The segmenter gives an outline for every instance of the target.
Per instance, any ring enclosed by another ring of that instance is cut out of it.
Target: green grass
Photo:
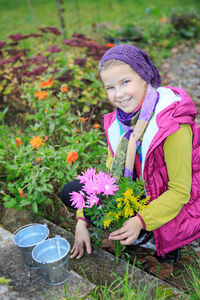
[[[157,21],[162,17],[171,15],[173,11],[183,12],[181,13],[193,11],[199,14],[200,12],[200,2],[197,0],[169,0],[165,2],[157,0],[147,1],[149,0],[113,0],[63,0],[65,9],[64,16],[67,35],[70,36],[75,31],[89,34],[91,30],[91,25],[94,23],[98,24],[107,23],[111,25],[123,25],[128,23],[132,23],[136,25],[143,25],[147,26],[149,22]],[[0,40],[4,39],[10,34],[14,34],[20,32],[23,34],[27,34],[32,32],[36,32],[38,27],[47,26],[55,26],[59,27],[59,22],[56,4],[56,0],[14,0],[10,1],[6,0],[0,0],[0,7],[1,16],[0,21]],[[146,8],[150,8],[150,12],[146,13]]]

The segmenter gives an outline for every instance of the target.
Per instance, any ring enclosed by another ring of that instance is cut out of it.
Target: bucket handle
[[[47,227],[47,226],[46,222],[45,224],[34,223],[30,223],[32,224],[27,224],[22,226],[16,230],[13,234],[15,236],[21,229],[26,228],[30,226],[37,225],[41,225],[45,227]]]

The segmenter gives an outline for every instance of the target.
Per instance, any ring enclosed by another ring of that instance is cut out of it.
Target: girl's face
[[[106,89],[109,100],[112,104],[122,110],[126,113],[132,113],[137,107],[140,103],[146,92],[147,84],[129,65],[124,63],[125,64],[115,64],[111,65],[106,69],[101,71],[100,75]]]

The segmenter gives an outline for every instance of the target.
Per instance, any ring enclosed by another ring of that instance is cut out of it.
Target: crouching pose
[[[142,236],[148,235],[153,243],[160,261],[170,258],[177,262],[180,256],[179,248],[190,243],[196,239],[200,238],[200,129],[195,121],[196,109],[191,97],[182,89],[177,87],[161,87],[161,78],[159,72],[147,54],[142,50],[131,45],[118,45],[108,50],[101,59],[99,65],[99,75],[108,95],[108,99],[116,109],[112,112],[104,115],[104,124],[108,145],[107,167],[119,178],[125,176],[134,180],[138,177],[142,176],[146,183],[146,194],[151,197],[147,206],[124,223],[122,227],[109,235],[109,240],[119,240],[121,244],[128,245],[140,243],[142,246]],[[89,221],[82,211],[78,211],[74,245],[71,257],[81,258],[84,252],[84,244],[88,253],[92,252],[89,233],[87,227]],[[61,199],[67,206],[71,205],[69,192],[78,191],[83,187],[77,180],[64,186],[61,192]],[[149,242],[144,240],[144,244]]]

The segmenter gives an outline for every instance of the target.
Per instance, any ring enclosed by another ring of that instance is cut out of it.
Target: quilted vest
[[[167,137],[177,131],[183,123],[190,125],[193,133],[192,168],[192,176],[191,197],[188,203],[184,205],[178,215],[173,219],[159,228],[153,231],[155,239],[157,254],[164,257],[167,253],[192,242],[196,239],[200,238],[200,129],[198,125],[195,121],[196,113],[196,108],[191,98],[183,89],[175,87],[162,87],[157,90],[160,94],[160,98],[153,117],[149,123],[143,137],[142,146],[142,155],[143,159],[142,168],[142,176],[146,183],[146,193],[150,196],[152,201],[167,190],[168,186],[168,176],[164,156],[163,145]],[[104,115],[104,126],[106,133],[109,147],[113,156],[116,148],[116,140],[120,134],[117,129],[116,116],[116,112]]]

